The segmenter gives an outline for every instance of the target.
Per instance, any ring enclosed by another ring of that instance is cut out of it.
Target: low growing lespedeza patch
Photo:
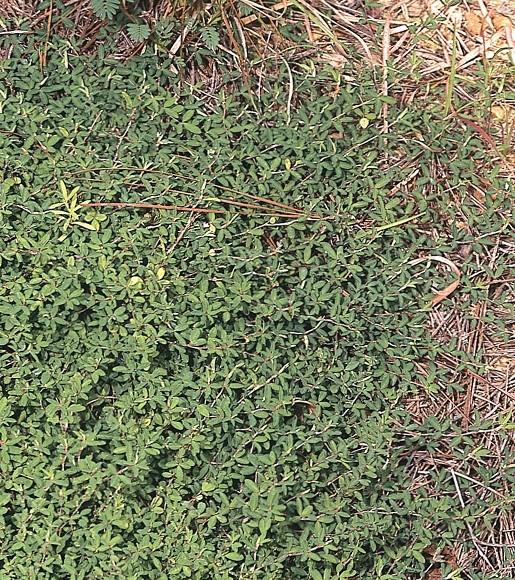
[[[414,224],[431,220],[431,209],[414,205],[388,186],[403,179],[403,168],[386,171],[376,158],[379,146],[388,146],[373,123],[383,103],[368,83],[343,90],[336,96],[324,96],[318,86],[299,79],[290,124],[280,103],[286,101],[281,85],[267,87],[260,102],[224,91],[210,108],[174,84],[162,65],[148,59],[124,65],[75,59],[66,64],[56,53],[42,76],[36,63],[16,56],[0,65],[0,82],[5,95],[0,116],[1,194],[0,342],[2,350],[0,542],[1,569],[6,578],[404,578],[424,571],[427,546],[439,542],[429,526],[445,527],[454,514],[452,503],[410,494],[403,465],[406,450],[396,437],[396,424],[404,419],[398,402],[412,386],[416,362],[426,351],[423,306],[431,287],[425,277],[414,275],[408,263],[418,251],[430,251],[433,242],[417,234]],[[141,202],[229,210],[224,214],[80,207],[83,201]],[[285,217],[286,210],[256,197],[298,208],[321,218]],[[400,226],[375,229],[399,221]]]

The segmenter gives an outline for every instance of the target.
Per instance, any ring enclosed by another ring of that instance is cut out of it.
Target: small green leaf
[[[218,32],[216,28],[211,26],[207,26],[201,30],[201,37],[208,49],[213,50],[217,47],[220,41],[220,37]]]
[[[202,132],[202,130],[196,125],[192,123],[188,122],[183,122],[183,126],[190,132],[194,134],[201,134]]]
[[[91,4],[93,12],[97,17],[102,19],[111,18],[116,14],[119,9],[119,0],[91,0]]]
[[[142,42],[148,39],[150,35],[150,29],[147,23],[128,23],[127,28],[128,32],[132,40],[136,42]]]

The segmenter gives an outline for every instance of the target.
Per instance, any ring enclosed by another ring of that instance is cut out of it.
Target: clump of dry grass
[[[432,416],[441,421],[449,420],[460,428],[463,435],[471,440],[476,453],[470,453],[461,459],[457,458],[452,440],[455,432],[441,438],[437,449],[417,452],[411,459],[410,469],[413,480],[413,490],[423,487],[431,494],[441,494],[441,489],[436,489],[434,476],[439,474],[453,483],[455,495],[464,509],[479,501],[489,505],[488,512],[467,525],[467,539],[474,550],[464,548],[465,544],[457,544],[452,551],[457,567],[463,570],[481,570],[500,578],[512,578],[515,574],[515,515],[511,504],[513,491],[506,475],[514,467],[507,462],[509,448],[515,443],[514,431],[506,425],[513,424],[513,411],[515,407],[515,320],[512,312],[499,305],[498,298],[503,294],[506,301],[515,302],[513,279],[508,277],[499,280],[487,279],[482,281],[489,286],[491,298],[473,305],[466,316],[452,303],[431,313],[431,332],[443,345],[454,339],[458,349],[473,356],[476,362],[463,368],[462,362],[450,355],[440,355],[437,360],[438,367],[447,369],[449,380],[462,388],[451,392],[446,384],[440,384],[437,393],[430,392],[421,385],[419,393],[404,402],[415,423],[422,424]],[[513,254],[515,246],[511,238],[498,236],[496,245],[489,255],[490,265]],[[499,337],[495,321],[505,320],[510,335],[504,339]],[[496,476],[487,483],[481,475],[485,469],[496,472]],[[428,375],[428,367],[422,363],[419,369],[421,378]],[[482,429],[472,426],[486,422],[492,424],[490,428]],[[485,527],[484,520],[487,516],[491,523]]]

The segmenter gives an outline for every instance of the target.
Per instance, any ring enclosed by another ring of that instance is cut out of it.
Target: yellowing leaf
[[[128,286],[133,286],[141,284],[144,281],[138,276],[132,276],[129,281]]]
[[[369,125],[370,122],[368,118],[364,117],[360,119],[359,124],[362,127],[360,128],[366,129]]]
[[[508,113],[505,107],[501,105],[495,105],[491,107],[491,112],[493,117],[498,121],[502,122],[506,120],[508,116]]]
[[[204,481],[202,484],[202,491],[208,493],[215,490],[217,486],[218,485],[214,482],[208,481]]]
[[[68,192],[65,184],[61,179],[59,182],[59,187],[62,195],[65,200],[67,200],[68,196]]]
[[[85,229],[92,231],[98,231],[98,227],[97,229],[93,224],[85,222],[80,221],[76,221],[72,223],[75,225],[77,225]]]

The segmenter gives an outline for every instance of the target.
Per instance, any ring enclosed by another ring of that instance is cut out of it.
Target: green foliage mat
[[[425,547],[440,540],[456,515],[452,502],[411,494],[403,461],[410,446],[398,438],[398,425],[406,422],[399,400],[411,389],[417,373],[413,363],[431,348],[423,331],[430,280],[408,261],[433,250],[434,243],[415,229],[436,216],[422,195],[417,204],[391,189],[412,170],[398,165],[388,170],[377,161],[380,147],[431,158],[426,146],[391,136],[385,141],[374,121],[383,104],[369,80],[324,97],[330,78],[308,81],[298,77],[290,110],[287,81],[264,87],[260,98],[231,90],[230,77],[219,95],[202,100],[202,87],[180,87],[155,59],[137,59],[126,65],[67,57],[64,51],[50,54],[46,72],[22,54],[0,63],[1,250],[0,329],[3,393],[0,400],[1,540],[1,578],[404,578],[425,570]],[[295,219],[252,213],[211,214],[79,208],[78,201],[140,201],[222,208],[221,197],[245,201],[238,190],[319,213],[323,220]],[[445,136],[428,134],[428,142],[440,139],[440,156],[453,156],[457,145]],[[425,121],[412,111],[398,119],[398,131]],[[473,160],[454,160],[460,175],[473,170]]]

